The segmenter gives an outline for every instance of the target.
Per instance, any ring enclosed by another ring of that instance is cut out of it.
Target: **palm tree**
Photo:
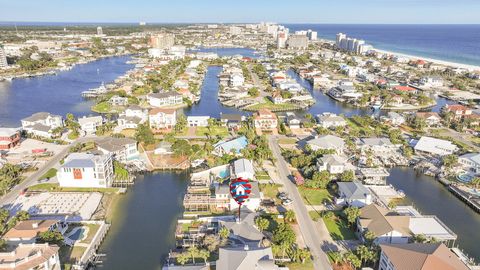
[[[338,251],[331,251],[333,252],[329,252],[329,254],[328,254],[333,263],[338,265],[340,263],[343,261],[343,257],[342,253],[341,253]]]
[[[295,213],[293,210],[289,210],[286,212],[285,213],[284,217],[287,222],[294,222],[296,220]]]
[[[221,238],[226,239],[227,239],[230,234],[230,232],[226,227],[223,227],[219,230],[219,234]]]
[[[479,189],[478,188],[480,185],[480,177],[475,177],[470,183],[471,185],[475,187],[475,189]]]
[[[369,259],[370,255],[370,250],[364,245],[359,245],[355,250],[356,255],[359,257],[362,263],[362,264],[366,262]]]
[[[261,217],[259,217],[255,220],[255,224],[260,231],[264,231],[269,227],[269,223],[270,223],[268,219]]]
[[[176,257],[177,262],[181,264],[181,265],[185,265],[188,261],[189,259],[189,255],[185,253],[181,253],[180,255]]]
[[[195,264],[195,255],[196,257],[199,253],[199,251],[197,247],[193,246],[192,246],[188,248],[188,253],[192,258],[193,264]]]
[[[308,259],[311,257],[311,254],[309,250],[307,249],[298,249],[297,252],[298,259],[300,260],[303,265],[306,261]]]
[[[209,259],[210,253],[209,251],[205,249],[200,249],[202,250],[199,250],[198,254],[200,257],[204,259],[204,263],[206,264],[208,257]]]

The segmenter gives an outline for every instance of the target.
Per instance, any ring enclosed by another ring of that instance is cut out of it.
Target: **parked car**
[[[284,200],[288,198],[288,196],[285,192],[282,192],[278,193],[277,197],[281,200]]]
[[[282,205],[287,206],[293,203],[293,200],[288,198],[287,198],[282,201]]]

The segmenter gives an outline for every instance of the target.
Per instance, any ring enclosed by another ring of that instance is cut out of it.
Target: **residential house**
[[[113,106],[124,106],[128,105],[128,98],[126,97],[121,97],[117,95],[115,95],[111,97],[108,102]]]
[[[441,110],[444,114],[448,113],[452,113],[454,118],[458,120],[470,115],[472,115],[473,112],[472,109],[460,104],[446,104]]]
[[[358,172],[359,174],[360,179],[362,180],[364,184],[371,185],[386,185],[386,178],[391,175],[390,174],[385,168],[360,168]]]
[[[248,144],[247,138],[244,136],[243,136],[227,141],[220,141],[213,145],[214,149],[213,154],[218,156],[222,156],[226,154],[230,154],[233,153],[237,155],[241,154],[241,150],[243,150]]]
[[[243,74],[239,73],[234,73],[230,75],[230,79],[229,84],[231,87],[238,87],[243,85],[245,81]]]
[[[416,94],[418,93],[418,89],[414,88],[410,86],[404,85],[393,86],[393,90],[396,91],[404,93],[409,93]]]
[[[429,77],[422,77],[420,80],[420,84],[426,87],[442,87],[444,84],[443,78],[442,78],[438,76],[432,76],[434,77],[427,76]]]
[[[156,109],[151,109],[149,112],[149,118],[150,128],[159,130],[160,129],[172,129],[176,124],[176,110],[174,109],[168,109],[154,108]]]
[[[33,135],[43,137],[52,138],[52,130],[63,126],[63,122],[62,117],[58,115],[54,115],[47,112],[39,112],[21,120],[23,130]]]
[[[83,116],[82,118],[78,118],[78,122],[80,126],[80,129],[86,134],[93,134],[97,131],[97,127],[103,125],[103,120],[102,116],[95,116],[89,117]]]
[[[261,241],[266,237],[255,227],[255,218],[258,217],[258,214],[253,212],[248,211],[244,211],[241,215],[241,220],[219,220],[220,225],[228,229],[230,232],[229,238],[232,238],[239,241],[250,248],[256,248],[260,247]]]
[[[317,163],[316,164],[317,170],[322,171],[327,171],[331,174],[339,174],[349,170],[355,171],[356,167],[349,163],[347,157],[340,155],[333,154],[329,154],[321,157],[317,159]]]
[[[414,148],[415,152],[420,152],[435,155],[444,156],[452,154],[458,151],[458,147],[450,141],[434,138],[426,136],[422,136],[415,145]]]
[[[480,153],[468,153],[463,155],[458,158],[458,162],[461,164],[466,171],[476,174],[480,174]]]
[[[333,150],[338,154],[342,154],[344,150],[345,146],[345,143],[343,139],[339,137],[332,135],[323,135],[316,138],[307,141],[307,145],[314,151],[323,150]]]
[[[269,270],[276,270],[281,269],[275,263],[271,247],[264,247],[250,248],[247,246],[243,247],[223,247],[219,249],[219,258],[216,262],[217,269],[242,270],[252,270],[256,269]]]
[[[49,231],[55,231],[59,232],[63,234],[67,230],[68,226],[64,223],[57,220],[30,220],[20,221],[12,228],[4,234],[3,238],[10,244],[16,245],[21,243],[28,244],[35,243],[38,236],[42,233]]]
[[[215,193],[216,209],[224,209],[228,211],[231,211],[235,209],[238,209],[238,205],[236,201],[231,197],[229,185],[225,184],[218,184],[215,189]],[[246,208],[251,211],[255,212],[259,208],[262,199],[262,195],[259,190],[258,182],[250,181],[251,188],[251,192],[248,199],[246,199],[242,205],[242,208]]]
[[[140,155],[138,151],[137,141],[129,138],[120,138],[108,137],[100,140],[96,142],[97,148],[104,154],[111,154],[118,162],[126,163],[130,161],[139,159]]]
[[[244,116],[243,116],[239,114],[223,114],[222,112],[220,119],[221,123],[226,126],[230,129],[232,129],[236,130],[241,127],[241,122],[244,121]]]
[[[389,123],[393,126],[398,126],[403,124],[406,122],[405,117],[404,117],[400,114],[396,112],[391,111],[387,113],[387,116],[382,117],[382,120]]]
[[[364,186],[364,185],[357,181],[351,182],[337,182],[338,188],[338,197],[335,198],[335,203],[338,205],[343,205],[352,206],[360,208],[372,203],[372,196],[370,190]]]
[[[12,148],[18,145],[20,142],[21,137],[20,130],[15,128],[0,128],[0,150],[7,150]]]
[[[375,204],[370,204],[360,209],[360,215],[357,220],[357,232],[361,238],[365,231],[371,231],[375,237],[374,244],[390,243],[408,243],[411,236],[411,232],[409,226],[410,216],[402,216],[395,212],[392,212],[387,209]]]
[[[112,155],[108,154],[104,155],[97,155],[85,153],[73,153],[66,157],[64,163],[60,168],[57,174],[58,181],[61,187],[72,187],[95,188],[106,188],[111,186],[114,177]]]
[[[406,244],[380,244],[381,251],[378,270],[454,270],[469,270],[470,268],[454,253],[442,243],[410,243]]]
[[[10,269],[14,270],[31,269],[48,269],[57,270],[61,269],[61,266],[58,253],[60,248],[56,245],[50,245],[47,243],[41,244],[34,243],[30,244],[21,244],[5,251],[0,252],[0,269]]]
[[[319,125],[323,128],[330,128],[343,127],[347,125],[347,123],[344,118],[335,114],[331,113],[324,113],[322,114],[317,116],[318,121]]]
[[[332,88],[328,91],[328,94],[334,98],[339,99],[356,99],[361,98],[363,94],[357,91],[354,86],[352,82],[347,80],[343,80],[339,82],[338,82],[337,86],[336,86]]]
[[[149,101],[150,106],[155,107],[161,107],[178,105],[183,103],[183,99],[182,95],[178,94],[179,93],[172,91],[168,91],[170,92],[162,92],[149,94],[147,97],[148,103]]]
[[[291,112],[287,112],[286,117],[286,121],[290,129],[297,129],[301,127],[301,123],[300,119],[297,118],[295,114]]]
[[[119,114],[119,116],[118,120],[117,120],[120,131],[124,129],[135,129],[137,128],[139,124],[143,124],[148,121],[148,110],[140,107],[141,106],[135,105],[131,105],[123,112]]]
[[[278,125],[278,122],[276,114],[271,111],[267,109],[261,109],[255,114],[254,118],[254,122],[255,128],[262,130],[271,130],[269,131],[276,130],[276,129]]]
[[[243,158],[235,161],[233,163],[231,167],[230,166],[231,170],[230,174],[232,178],[241,178],[250,180],[254,180],[255,178],[255,173],[252,161],[251,161],[247,159]]]
[[[415,115],[416,118],[423,119],[428,127],[437,127],[441,125],[441,117],[435,112],[417,112]]]
[[[206,127],[209,125],[208,122],[209,118],[210,120],[210,116],[188,116],[187,119],[187,125],[190,127]]]
[[[375,137],[371,138],[361,138],[357,139],[357,144],[360,149],[361,149],[362,153],[366,153],[367,151],[371,151],[376,155],[383,155],[388,154],[394,152],[397,148],[398,147],[393,144],[392,144],[389,138],[383,137]]]

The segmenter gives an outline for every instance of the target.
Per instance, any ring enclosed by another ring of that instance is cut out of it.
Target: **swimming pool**
[[[464,174],[457,175],[457,179],[462,182],[465,183],[469,183],[473,180],[474,176],[471,175],[466,173],[462,173]]]
[[[227,169],[221,171],[218,173],[218,177],[222,178],[226,178],[230,176],[230,173],[228,168],[225,168]]]
[[[66,236],[70,239],[76,241],[83,240],[86,236],[87,233],[85,228],[83,227],[79,227],[75,228]]]

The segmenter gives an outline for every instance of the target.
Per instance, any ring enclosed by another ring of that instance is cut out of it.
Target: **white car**
[[[293,203],[293,200],[288,198],[286,198],[286,199],[282,201],[282,204],[285,206],[287,206]]]

